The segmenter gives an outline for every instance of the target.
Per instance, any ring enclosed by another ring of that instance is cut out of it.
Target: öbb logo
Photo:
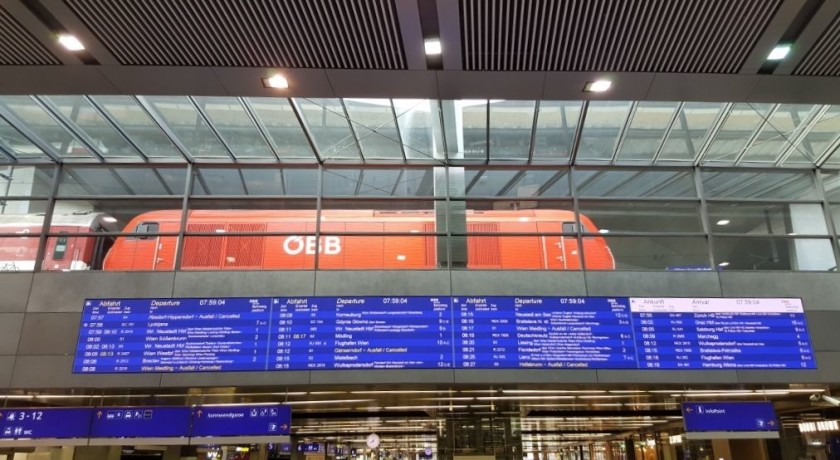
[[[338,255],[341,251],[341,239],[337,236],[331,236],[321,237],[321,243],[317,244],[317,238],[314,236],[303,236],[293,235],[286,238],[283,244],[283,249],[286,254],[295,256],[303,253],[307,255],[313,255],[317,252],[326,255]]]

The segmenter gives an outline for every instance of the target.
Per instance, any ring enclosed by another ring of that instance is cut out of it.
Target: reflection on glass
[[[233,97],[194,97],[196,104],[204,110],[212,124],[219,133],[236,158],[274,158],[273,153],[238,99]]]
[[[620,232],[665,232],[684,233],[703,232],[700,216],[699,204],[692,202],[645,202],[623,201],[594,201],[580,200],[579,207],[581,214],[588,217],[596,225],[596,229],[583,228],[584,232],[596,231],[604,234]]]
[[[575,235],[577,231],[576,220],[571,200],[543,201],[495,200],[471,200],[466,202],[464,217],[452,214],[449,218],[450,223],[461,217],[466,223],[465,229],[467,233],[528,233],[537,235],[546,234],[566,233]]]
[[[299,107],[302,118],[306,123],[321,156],[322,160],[347,159],[360,160],[361,156],[355,137],[350,127],[349,120],[345,117],[344,109],[339,99],[308,99],[294,98]]]
[[[472,197],[494,197],[498,196],[513,197],[570,196],[568,170],[508,170],[475,168],[477,169],[465,169],[465,195]]]
[[[323,187],[323,196],[430,196],[444,192],[434,190],[434,177],[432,168],[378,169],[370,169],[329,168],[324,170]]]
[[[648,269],[674,271],[706,271],[711,270],[708,257],[708,245],[705,237],[673,237],[651,236],[612,236],[606,235],[604,238],[615,260],[615,268],[621,270],[643,270]],[[587,260],[590,256],[588,250],[584,255]]]
[[[317,194],[317,169],[299,168],[284,169],[274,168],[199,168],[194,171],[195,178],[192,188],[192,195],[250,195],[255,196],[288,195],[311,196]]]
[[[162,214],[173,223],[170,227],[160,228],[160,232],[172,232],[176,233],[180,230],[181,212],[181,199],[130,200],[126,199],[91,199],[89,200],[57,200],[50,226],[50,233],[67,232],[71,233],[76,232],[84,233],[93,232],[135,232],[138,225],[143,222],[150,221],[157,221]]]
[[[600,197],[616,197],[685,198],[697,196],[692,171],[688,170],[632,170],[624,169],[618,170],[582,169],[578,168],[573,171],[576,192],[579,196]]]
[[[160,128],[131,96],[92,96],[92,98],[124,130],[147,158],[163,158],[183,160],[184,158],[171,140],[163,132]]]
[[[255,97],[246,99],[246,103],[250,104],[260,122],[265,128],[278,155],[282,159],[301,159],[314,161],[315,157],[301,125],[298,121],[288,100],[284,98],[271,98]]]
[[[835,234],[840,235],[840,205],[834,204],[830,206],[830,210],[832,217],[834,228]]]
[[[773,104],[738,103],[733,106],[720,130],[715,133],[714,138],[703,158],[704,162],[719,162],[734,163],[746,146],[758,128],[762,127],[770,112],[773,108]]]
[[[184,191],[186,178],[186,168],[117,167],[77,166],[68,166],[63,169],[58,191],[58,196],[117,195],[182,195]]]
[[[725,105],[718,103],[686,102],[676,119],[660,153],[659,160],[691,162],[701,149],[710,129],[718,118]]]
[[[0,197],[16,197],[39,196],[47,196],[51,194],[53,178],[56,168],[50,165],[42,166],[20,166],[11,164],[9,165],[0,165]]]
[[[706,196],[714,198],[747,198],[785,200],[804,200],[817,198],[816,189],[813,178],[810,172],[786,172],[764,171],[758,172],[705,169],[700,172]]]
[[[825,198],[830,201],[836,202],[840,202],[840,171],[823,171],[821,174],[821,178],[825,194]]]
[[[678,106],[676,102],[639,102],[633,115],[632,120],[623,140],[617,158],[618,162],[629,160],[652,160],[657,152],[669,125]]]
[[[94,158],[93,154],[76,138],[53,118],[32,99],[26,96],[1,96],[0,103],[3,105],[25,124],[33,133],[52,147],[53,151],[63,158],[79,158],[90,159]]]
[[[730,203],[708,203],[708,209],[710,225],[713,233],[732,233],[755,234],[784,235],[824,235],[828,233],[825,217],[820,204],[774,203],[768,204]]]
[[[367,159],[402,159],[402,147],[400,137],[397,128],[394,110],[389,99],[354,99],[346,98],[344,103],[361,147],[363,157]]]
[[[581,253],[577,238],[573,235],[537,236],[519,236],[475,235],[466,237],[466,268],[473,270],[581,270]],[[606,256],[601,263],[604,269],[611,269],[612,260]],[[607,255],[606,246],[601,245]]]
[[[490,123],[489,136],[490,160],[527,160],[529,156],[534,119],[535,101],[490,101]]]
[[[816,123],[811,128],[802,141],[796,148],[785,163],[791,162],[792,163],[806,162],[821,158],[824,154],[828,153],[827,150],[835,146],[834,142],[840,137],[840,105],[832,105],[822,114]],[[836,165],[840,164],[840,157],[835,152],[829,158],[826,164]]]
[[[567,163],[570,158],[570,154],[582,107],[582,101],[541,101],[537,121],[533,150],[533,160],[550,162]]]
[[[836,271],[836,265],[830,240],[826,239],[747,237],[714,237],[714,256],[717,269],[730,270],[786,270],[809,271]]]
[[[487,153],[487,110],[488,100],[445,100],[441,101],[443,122],[445,127],[447,150],[451,160],[485,161]]]
[[[0,201],[0,234],[4,233],[9,234],[29,233],[36,234],[40,232],[43,221],[43,217],[47,207],[47,200],[19,199],[5,199]]]
[[[20,237],[16,236],[0,236],[0,272],[30,272],[34,270],[39,238],[36,236],[31,237],[27,236]]]
[[[445,158],[442,127],[440,118],[439,101],[434,100],[393,99],[393,103],[396,113],[400,133],[407,159],[427,160],[432,159],[440,160]]]
[[[588,107],[584,124],[580,134],[580,143],[576,159],[583,160],[611,160],[614,154],[619,135],[627,119],[632,103],[624,101],[591,101]]]
[[[16,129],[0,117],[0,149],[14,156],[14,158],[19,160],[34,159],[49,159],[48,155],[41,149],[31,142]]]
[[[215,158],[229,158],[229,154],[222,143],[210,129],[207,124],[187,97],[181,96],[148,96],[146,98],[165,121],[193,157],[200,158],[206,157]]]
[[[821,106],[796,104],[780,104],[777,109],[770,117],[746,152],[743,158],[743,162],[755,162],[774,163],[782,152],[791,147],[797,134],[810,119],[813,114]],[[816,161],[813,157],[810,162]]]
[[[44,101],[51,104],[68,120],[78,127],[94,147],[103,157],[110,158],[126,157],[140,159],[138,152],[88,101],[81,96],[42,96]]]

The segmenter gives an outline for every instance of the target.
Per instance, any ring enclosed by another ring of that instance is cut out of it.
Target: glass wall
[[[836,271],[840,204],[840,173],[834,171],[722,168],[537,167],[485,165],[448,166],[389,166],[235,165],[130,164],[99,165],[0,165],[0,271],[138,270],[390,270],[413,269],[530,270],[653,270],[676,271],[749,270]],[[512,121],[521,110],[533,114],[528,107],[508,106],[497,114]]]

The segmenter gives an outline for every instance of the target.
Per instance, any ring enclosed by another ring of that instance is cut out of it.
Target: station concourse
[[[828,0],[685,1],[613,0],[0,0],[0,460],[270,460],[827,460],[840,458],[840,277],[840,3]]]

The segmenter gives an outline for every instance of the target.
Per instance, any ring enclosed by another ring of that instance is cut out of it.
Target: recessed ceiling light
[[[726,261],[725,261],[718,264],[719,267],[726,267],[730,265],[730,263]]]
[[[264,87],[269,88],[281,89],[285,89],[289,87],[288,81],[285,77],[280,74],[276,74],[267,78],[263,78],[262,80]]]
[[[791,49],[791,44],[780,44],[773,48],[773,49],[769,55],[768,54],[767,60],[773,61],[777,61],[782,60],[788,55]]]
[[[716,225],[722,226],[727,225],[731,222],[727,219],[723,219],[716,222]]]
[[[58,37],[58,42],[68,50],[73,51],[80,51],[85,49],[84,45],[81,42],[78,38],[73,35],[69,34],[60,34]]]
[[[610,89],[611,85],[611,81],[603,79],[600,80],[592,81],[586,83],[583,90],[585,92],[604,92]]]
[[[440,40],[441,39],[433,38],[424,40],[424,46],[426,55],[440,55],[442,52],[442,48]]]

